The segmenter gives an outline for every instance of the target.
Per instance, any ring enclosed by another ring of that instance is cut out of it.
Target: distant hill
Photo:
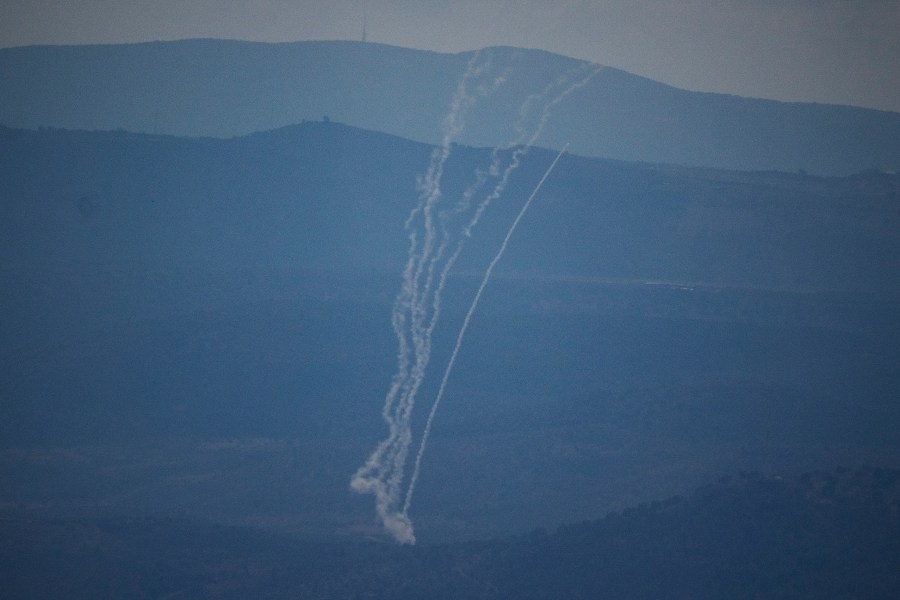
[[[112,132],[0,130],[0,172],[6,217],[0,225],[3,268],[83,268],[87,266],[196,269],[218,272],[246,268],[398,272],[405,254],[403,222],[416,201],[415,179],[428,166],[429,146],[336,123],[309,123],[233,139],[191,139]],[[897,292],[900,266],[900,175],[869,173],[836,179],[790,174],[733,172],[623,163],[569,155],[562,160],[502,264],[503,272],[531,277],[610,278],[798,289]],[[553,154],[536,148],[515,173],[503,198],[492,205],[457,266],[461,272],[482,270]],[[451,198],[460,193],[489,162],[486,150],[458,146],[446,168],[443,193]]]
[[[271,44],[218,40],[187,40],[124,45],[84,46],[40,46],[0,49],[0,124],[31,128],[43,126],[83,129],[123,129],[139,132],[225,137],[272,129],[322,117],[433,144],[441,139],[440,129],[454,90],[474,53],[442,54],[360,42],[306,42]],[[806,171],[817,174],[844,175],[868,169],[900,171],[900,114],[852,107],[780,102],[682,90],[608,67],[554,109],[540,144],[555,149],[569,142],[574,153],[597,157],[748,170]],[[506,78],[505,84],[475,105],[459,141],[487,147],[508,142],[513,136],[512,124],[527,96],[541,91],[550,82],[583,66],[583,62],[546,52],[502,47],[485,49],[480,57],[490,61],[487,75]]]
[[[378,535],[369,498],[349,493],[348,477],[385,432],[380,410],[397,359],[389,317],[408,243],[402,224],[416,200],[415,180],[428,163],[431,146],[331,122],[308,123],[232,139],[190,139],[129,133],[0,128],[0,315],[0,504],[63,514],[183,515],[333,540]],[[722,473],[743,470],[790,473],[845,464],[900,465],[898,260],[900,256],[899,176],[873,172],[838,178],[778,173],[752,173],[617,162],[564,155],[515,234],[475,315],[435,427],[414,513],[421,541],[473,539],[590,518],[646,500],[683,492]],[[483,269],[554,153],[535,147],[476,229],[448,283],[432,363],[420,400],[426,407]],[[453,201],[488,159],[489,149],[455,146],[443,177],[447,199]]]
[[[373,543],[323,544],[183,519],[122,517],[50,519],[27,513],[0,512],[0,570],[6,599],[126,597],[281,598],[443,598],[462,600],[498,598],[554,599],[559,598],[742,598],[893,599],[900,581],[900,472],[868,468],[814,473],[791,479],[745,474],[697,490],[691,495],[631,508],[595,521],[568,525],[552,533],[542,532],[491,541],[406,548]]]

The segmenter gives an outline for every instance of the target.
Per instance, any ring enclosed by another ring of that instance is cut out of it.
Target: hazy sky
[[[900,0],[546,0],[258,0],[251,2],[225,0],[4,0],[0,9],[0,47],[45,43],[104,43],[206,37],[270,41],[361,38],[364,7],[368,15],[368,40],[403,46],[453,52],[496,44],[544,49],[609,65],[688,89],[780,99],[850,104],[900,112]]]

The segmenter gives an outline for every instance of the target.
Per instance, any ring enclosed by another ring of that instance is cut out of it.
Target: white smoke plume
[[[489,60],[481,61],[481,52],[476,52],[470,60],[453,96],[448,113],[443,122],[442,145],[433,151],[428,169],[418,182],[419,202],[412,210],[405,224],[409,240],[409,248],[400,291],[395,302],[391,321],[398,340],[397,370],[385,399],[382,415],[389,428],[388,436],[380,443],[351,479],[351,488],[358,492],[375,494],[377,514],[388,532],[400,543],[414,543],[415,539],[411,522],[399,509],[400,487],[409,446],[411,442],[410,417],[413,403],[420,381],[411,376],[412,370],[422,371],[429,357],[421,333],[423,309],[419,279],[435,244],[434,209],[441,197],[441,180],[444,166],[451,153],[452,143],[462,130],[465,114],[474,102],[478,93],[487,93],[482,86],[474,93],[469,90],[469,81],[482,75],[489,67]],[[417,220],[423,221],[424,235],[420,244]],[[503,83],[498,77],[493,84],[495,88]]]
[[[522,159],[543,131],[552,109],[570,94],[588,83],[602,68],[594,65],[585,64],[579,70],[587,71],[582,77],[561,90],[548,102],[544,104],[536,125],[529,137],[524,124],[530,107],[534,103],[547,98],[549,94],[566,83],[569,76],[565,75],[561,76],[547,86],[539,93],[530,95],[521,106],[516,128],[519,133],[516,143],[528,136],[526,144],[517,146],[513,152],[512,158],[492,191],[477,207],[471,219],[464,228],[456,250],[444,266],[433,304],[432,323],[429,327],[429,335],[435,324],[440,312],[440,296],[449,272],[461,251],[465,240],[470,237],[472,231],[491,202],[500,197],[505,190],[512,172],[520,165]],[[441,400],[450,373],[471,315],[477,305],[481,292],[496,262],[506,246],[505,240],[496,260],[489,266],[486,278],[476,294],[470,313],[464,321],[457,340],[457,345],[450,359],[438,393],[431,407],[416,456],[413,471],[404,501],[403,514],[408,515],[415,487],[420,473],[422,461],[436,410]],[[499,148],[495,148],[492,154],[491,172],[499,171]],[[515,228],[521,217],[521,213],[514,223],[509,235]],[[543,184],[543,178],[535,191]],[[550,170],[555,166],[558,156]],[[525,206],[530,205],[530,198]]]
[[[574,73],[561,76],[524,101],[515,124],[516,140],[492,150],[490,168],[476,171],[475,180],[464,192],[453,208],[440,209],[442,198],[441,184],[445,165],[451,154],[454,141],[463,130],[467,113],[479,98],[488,96],[505,83],[508,70],[490,78],[491,58],[488,51],[473,53],[454,93],[442,126],[442,143],[432,153],[428,167],[417,183],[419,199],[405,222],[409,245],[401,286],[391,314],[392,327],[398,340],[397,369],[385,398],[382,414],[389,432],[351,479],[351,489],[375,495],[376,512],[386,530],[398,543],[415,544],[414,530],[408,512],[435,412],[441,399],[467,327],[488,278],[524,212],[515,220],[497,256],[490,266],[463,325],[436,399],[429,414],[408,488],[401,507],[401,489],[412,439],[411,418],[416,396],[423,382],[431,354],[432,338],[441,310],[441,297],[449,272],[485,209],[503,193],[511,175],[543,129],[551,109],[570,93],[584,85],[600,68],[587,64]],[[490,178],[497,179],[493,188],[472,212],[472,199]],[[452,218],[469,213],[468,220],[456,232],[452,226]],[[542,107],[538,117],[528,126],[533,104]],[[561,152],[536,188],[533,197],[559,159]],[[503,169],[503,155],[509,150],[510,159]],[[447,250],[455,243],[454,251],[447,257]],[[581,72],[582,78],[570,83]]]

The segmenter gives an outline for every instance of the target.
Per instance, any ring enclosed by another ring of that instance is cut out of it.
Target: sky
[[[496,44],[542,49],[611,66],[686,89],[782,100],[846,104],[900,112],[900,0],[512,0],[256,0],[250,3],[231,0],[4,0],[0,9],[0,47],[40,44],[118,43],[205,37],[277,42],[330,39],[361,39],[365,13],[367,41],[444,52],[459,52]]]

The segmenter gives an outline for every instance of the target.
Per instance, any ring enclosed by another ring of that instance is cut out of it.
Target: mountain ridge
[[[54,260],[70,261],[81,251],[91,252],[93,261],[142,256],[154,262],[213,264],[224,259],[217,236],[243,240],[247,253],[233,266],[274,259],[289,249],[298,267],[398,269],[403,252],[402,222],[416,202],[415,180],[426,166],[431,147],[390,134],[369,131],[336,122],[309,122],[235,138],[187,138],[123,132],[2,129],[8,149],[0,168],[10,175],[7,185],[6,268],[20,256],[38,257],[41,251],[25,240],[45,239]],[[878,173],[832,178],[765,172],[738,172],[597,159],[568,154],[547,186],[548,199],[534,207],[535,217],[522,225],[528,230],[504,262],[506,272],[574,277],[701,282],[723,285],[754,285],[891,291],[892,223],[900,218],[896,197],[898,176]],[[515,204],[500,201],[487,213],[479,235],[473,237],[458,269],[475,271],[514,214]],[[490,150],[456,145],[447,166],[446,195],[460,193]],[[510,182],[509,198],[525,198],[553,152],[534,147]],[[106,234],[126,246],[97,253]],[[51,250],[70,235],[85,236],[73,246]],[[561,230],[578,243],[568,249],[556,240]],[[75,209],[67,216],[53,196],[60,196]],[[110,219],[117,219],[133,233],[127,240]],[[33,210],[29,229],[15,223]],[[849,246],[840,254],[829,238]],[[268,228],[263,240],[255,237],[262,227]],[[173,243],[160,245],[161,235]]]
[[[359,127],[392,133],[408,139],[436,143],[443,137],[440,128],[455,87],[473,55],[485,60],[494,76],[505,74],[508,82],[473,107],[459,142],[469,145],[492,147],[516,138],[510,124],[529,94],[539,93],[553,79],[573,72],[589,63],[540,50],[494,47],[480,51],[448,54],[353,41],[329,41],[269,43],[206,39],[89,46],[32,46],[0,50],[0,73],[9,91],[0,98],[0,123],[18,127],[50,126],[83,129],[117,129],[226,137],[264,130],[325,116]],[[588,156],[747,170],[805,171],[823,174],[848,174],[868,169],[900,171],[900,113],[827,104],[793,103],[683,90],[610,67],[601,69],[585,87],[571,94],[553,112],[539,144],[558,149],[571,141],[571,151]]]

